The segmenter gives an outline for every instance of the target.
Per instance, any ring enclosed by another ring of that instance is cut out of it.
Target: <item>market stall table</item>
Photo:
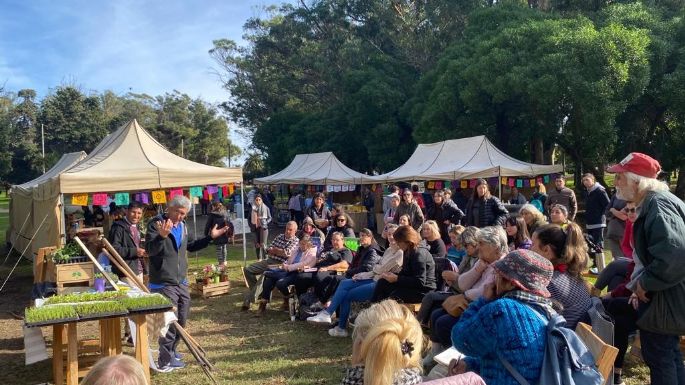
[[[75,321],[48,323],[34,326],[53,326],[53,341],[52,345],[53,355],[53,379],[55,384],[64,384],[66,379],[66,385],[78,385],[78,378],[86,375],[90,367],[79,368],[78,355],[78,342],[77,327],[78,323],[86,321],[98,321],[100,337],[100,357],[106,357],[121,354],[121,316],[101,316],[103,317],[92,318]],[[171,310],[171,307],[143,311],[131,312],[126,316],[132,319],[135,325],[135,358],[142,366],[148,383],[150,383],[149,350],[146,314],[162,313]],[[66,354],[66,374],[63,363]],[[66,335],[66,344],[64,340]]]

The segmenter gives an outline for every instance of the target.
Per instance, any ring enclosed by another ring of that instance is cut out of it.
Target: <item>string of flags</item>
[[[195,203],[199,203],[200,197],[207,200],[220,199],[231,195],[235,192],[236,186],[235,182],[230,184],[222,185],[196,186],[183,189],[184,188],[162,189],[149,191],[108,193],[102,192],[89,194],[85,193],[71,194],[71,205],[80,206],[84,206],[88,205],[90,200],[92,205],[105,206],[113,202],[118,206],[127,206],[132,200],[137,201],[143,204],[165,204],[176,196],[181,195],[187,196]]]

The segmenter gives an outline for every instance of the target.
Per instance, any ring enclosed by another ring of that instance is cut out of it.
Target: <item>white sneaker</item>
[[[348,333],[346,329],[343,329],[338,326],[335,326],[335,327],[328,330],[328,334],[333,337],[347,337],[348,335]]]
[[[329,315],[325,310],[321,310],[317,315],[313,316],[307,318],[307,322],[315,323],[320,324],[328,324],[328,325],[332,324],[332,321],[330,313]]]

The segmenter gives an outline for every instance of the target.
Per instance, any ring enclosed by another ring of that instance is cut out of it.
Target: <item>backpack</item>
[[[556,312],[552,314],[549,320],[536,309],[533,309],[537,316],[546,323],[546,344],[541,368],[540,377],[537,383],[543,385],[600,385],[604,384],[604,379],[597,369],[593,355],[574,331],[565,327],[566,320]],[[530,385],[528,381],[502,356],[498,352],[498,358],[513,377],[522,385]]]
[[[544,208],[541,200],[536,198],[537,199],[531,199],[529,203],[535,207],[542,213],[544,212]]]
[[[298,296],[298,306],[297,311],[296,318],[303,321],[306,321],[308,317],[318,314],[318,310],[311,309],[311,306],[319,301],[315,293],[311,291],[309,291]]]

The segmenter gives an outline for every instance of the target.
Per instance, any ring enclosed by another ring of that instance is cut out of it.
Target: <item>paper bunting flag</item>
[[[435,184],[435,188],[440,190],[443,189],[443,182],[441,181],[436,181]]]
[[[523,180],[519,179],[517,179],[516,182],[516,187],[518,188],[522,188],[523,186]]]
[[[469,187],[471,188],[475,188],[477,181],[478,180],[473,179],[469,181]]]
[[[200,197],[203,195],[202,192],[202,187],[196,186],[194,187],[190,187],[189,192],[190,196],[193,197]]]
[[[468,181],[464,180],[461,180],[460,185],[461,188],[464,189],[468,187]]]
[[[115,204],[118,206],[127,206],[130,202],[130,195],[127,191],[122,193],[116,193],[115,196]]]
[[[501,177],[501,184],[503,185],[507,185],[508,181],[508,178],[506,177]]]
[[[347,185],[342,185],[341,187],[341,191],[344,192],[348,192],[349,190],[349,186]]]
[[[327,192],[333,192],[334,190],[334,186],[332,185],[327,185],[326,188],[327,188]]]
[[[216,194],[218,190],[218,187],[216,186],[210,185],[212,186],[207,186],[207,190],[209,194]]]
[[[428,189],[432,189],[436,188],[434,186],[434,182],[432,181],[428,181],[427,183],[427,187]]]
[[[107,199],[108,197],[106,193],[97,193],[93,194],[93,205],[104,206],[108,204]]]
[[[513,178],[509,178],[508,181],[508,186],[510,187],[514,187],[515,185],[515,179]]]
[[[448,189],[452,187],[451,184],[451,182],[449,181],[444,181],[444,188],[447,188]]]
[[[209,199],[209,194],[207,190],[205,190],[207,189],[203,190],[202,198],[205,200],[209,200],[210,198]]]
[[[335,185],[334,188],[334,192],[341,192],[342,190],[342,186],[340,185]]]
[[[73,194],[71,198],[71,204],[77,206],[84,206],[88,205],[88,194]]]
[[[224,197],[228,197],[230,195],[228,191],[228,187],[227,185],[223,185],[222,187],[221,185],[222,194]]]
[[[176,196],[181,195],[183,195],[183,190],[181,189],[173,189],[169,191],[169,198],[172,199]]]
[[[137,193],[135,198],[136,200],[137,201],[143,204],[149,204],[149,196],[147,192],[140,192],[142,193]]]
[[[166,198],[166,194],[164,190],[154,190],[156,191],[152,191],[152,200],[154,204],[163,204],[167,202]]]
[[[549,183],[550,177],[549,179],[549,175],[545,175],[543,178],[545,184]]]
[[[543,181],[542,177],[537,177],[536,182],[537,185],[539,185],[543,183]]]
[[[217,200],[221,200],[223,197],[223,190],[220,188],[217,189],[216,198]]]
[[[232,195],[234,193],[235,189],[235,184],[232,183],[228,185],[229,195]]]
[[[534,187],[536,184],[535,179],[530,179],[529,181],[530,187]]]

